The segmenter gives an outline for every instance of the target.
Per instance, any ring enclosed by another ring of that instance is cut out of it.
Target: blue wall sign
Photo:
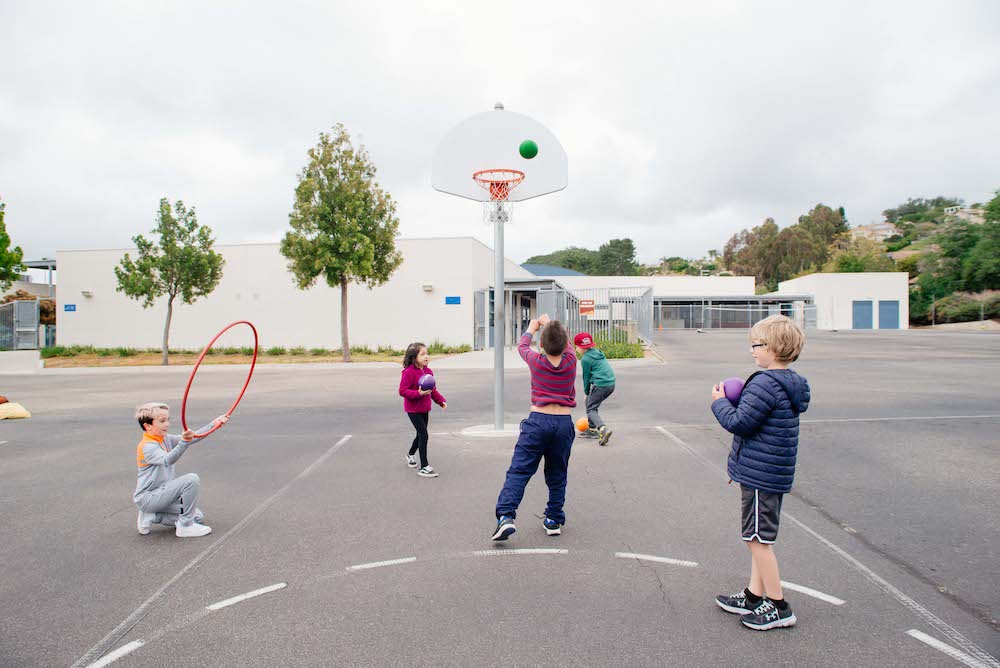
[[[445,301],[446,305],[457,305],[461,304],[461,296],[446,296]]]
[[[72,312],[76,311],[76,305],[74,304],[64,304],[64,311],[68,312]]]

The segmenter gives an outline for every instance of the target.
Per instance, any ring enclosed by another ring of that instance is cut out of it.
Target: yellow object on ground
[[[0,420],[7,419],[30,418],[31,414],[20,404],[15,402],[7,402],[9,403],[0,404]]]

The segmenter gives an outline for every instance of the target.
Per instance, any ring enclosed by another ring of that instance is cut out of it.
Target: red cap
[[[588,349],[594,347],[593,341],[591,337],[588,333],[582,332],[574,336],[574,344],[578,347],[582,349]]]

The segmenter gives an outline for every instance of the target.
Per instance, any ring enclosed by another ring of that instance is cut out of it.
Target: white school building
[[[537,276],[508,259],[505,292],[508,302],[508,344],[538,310],[557,310],[577,328],[621,329],[645,339],[653,331],[682,328],[746,326],[747,317],[778,311],[801,317],[806,325],[829,329],[907,327],[907,274],[816,274],[782,283],[776,294],[756,295],[754,277],[676,276]],[[471,237],[397,239],[404,261],[386,284],[372,289],[351,284],[348,299],[349,334],[352,345],[403,347],[414,340],[483,348],[492,345],[493,249]],[[307,290],[298,290],[276,243],[216,245],[226,262],[217,290],[188,306],[175,300],[170,339],[172,348],[200,349],[216,331],[234,320],[249,320],[257,326],[263,346],[340,348],[340,291],[321,282]],[[166,309],[163,297],[150,310],[116,290],[114,268],[131,249],[58,251],[57,344],[152,348],[160,346]]]

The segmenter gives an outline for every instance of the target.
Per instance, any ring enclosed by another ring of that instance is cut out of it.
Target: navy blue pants
[[[511,464],[497,502],[496,513],[497,518],[506,515],[516,518],[516,511],[523,497],[527,483],[536,472],[540,462],[544,458],[544,478],[550,494],[545,515],[561,524],[565,523],[564,507],[568,464],[576,431],[571,415],[551,415],[533,412],[521,424],[519,438],[515,446]]]

